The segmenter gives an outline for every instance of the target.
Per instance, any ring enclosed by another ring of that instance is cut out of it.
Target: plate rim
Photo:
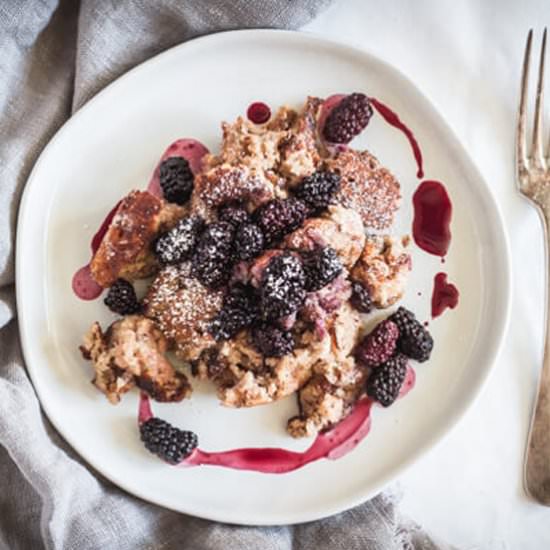
[[[489,381],[501,352],[509,324],[512,293],[512,271],[509,239],[500,207],[494,193],[465,147],[436,106],[410,78],[389,62],[364,48],[344,42],[328,39],[313,32],[275,29],[245,29],[219,32],[195,38],[172,47],[144,61],[118,77],[90,99],[57,130],[40,153],[28,177],[22,193],[17,216],[15,258],[16,299],[22,350],[25,366],[43,412],[65,442],[78,454],[81,459],[111,482],[133,496],[167,509],[205,519],[242,525],[268,526],[285,524],[289,525],[321,519],[354,507],[373,497],[399,477],[423,456],[427,455],[450,435],[469,410],[473,408]],[[245,36],[261,39],[271,36],[287,36],[292,39],[304,40],[352,55],[370,58],[380,65],[383,69],[393,73],[414,89],[420,101],[428,105],[437,116],[454,149],[459,151],[461,157],[466,157],[479,182],[481,190],[494,209],[493,233],[501,238],[501,261],[506,268],[499,281],[502,299],[498,306],[500,314],[492,330],[492,347],[487,355],[488,359],[478,383],[471,392],[448,416],[444,426],[426,435],[424,443],[408,456],[390,474],[383,476],[368,490],[360,491],[360,495],[337,499],[322,506],[322,510],[292,512],[290,517],[274,517],[264,521],[251,520],[239,513],[199,513],[186,507],[184,501],[178,506],[170,505],[153,495],[140,491],[140,486],[131,486],[111,473],[105,473],[97,465],[94,459],[84,455],[77,440],[66,436],[59,427],[54,415],[50,415],[48,401],[40,387],[38,370],[31,359],[34,354],[26,320],[29,306],[23,290],[23,277],[25,260],[23,238],[30,211],[27,206],[39,181],[37,175],[45,158],[52,147],[82,115],[124,80],[155,63],[161,58],[200,42],[214,42],[225,39],[232,40]]]

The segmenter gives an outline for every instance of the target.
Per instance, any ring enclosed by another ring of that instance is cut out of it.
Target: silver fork
[[[517,130],[517,149],[516,153],[517,177],[519,191],[536,206],[541,218],[545,237],[547,302],[550,298],[549,279],[550,263],[550,242],[549,238],[550,216],[550,142],[544,153],[542,121],[543,117],[543,97],[545,54],[547,32],[545,28],[543,36],[540,56],[532,139],[529,151],[527,146],[526,125],[527,95],[529,69],[533,31],[529,31],[524,55],[519,114]],[[550,323],[548,319],[550,307],[550,301],[547,304],[545,324],[545,343],[542,374],[540,378],[536,403],[532,419],[526,452],[524,482],[527,493],[543,505],[550,506]]]

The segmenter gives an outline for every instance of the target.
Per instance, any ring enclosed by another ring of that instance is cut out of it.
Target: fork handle
[[[545,343],[542,373],[540,377],[536,402],[531,424],[526,454],[525,467],[525,489],[532,497],[543,505],[550,506],[550,323],[549,319],[550,311],[550,290],[549,286],[550,258],[550,242],[549,238],[550,212],[543,209],[541,216],[544,229],[545,245],[546,285],[546,292],[547,308],[545,314]]]

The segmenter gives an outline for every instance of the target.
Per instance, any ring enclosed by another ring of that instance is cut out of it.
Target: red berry
[[[323,136],[327,141],[335,143],[348,143],[362,131],[367,125],[373,113],[372,107],[367,96],[361,93],[352,93],[344,98],[331,112],[327,118],[323,131]]]
[[[394,355],[399,335],[399,330],[396,324],[389,320],[385,320],[376,326],[373,331],[366,336],[359,345],[356,351],[357,360],[366,366],[371,367],[376,367],[387,361]]]

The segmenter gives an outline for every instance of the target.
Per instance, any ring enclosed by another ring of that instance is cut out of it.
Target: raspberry
[[[323,130],[323,135],[326,140],[333,143],[348,143],[364,129],[368,124],[373,112],[370,102],[367,96],[361,93],[352,93],[343,99],[332,111],[327,118]]]
[[[358,311],[362,313],[369,313],[373,308],[373,304],[368,289],[359,282],[352,282],[352,294],[350,300],[351,305]]]
[[[236,231],[234,245],[237,259],[245,261],[250,260],[260,254],[264,247],[264,238],[261,228],[255,224],[249,223],[242,223]]]
[[[412,312],[403,307],[399,307],[398,309],[389,319],[395,323],[399,329],[400,335],[397,345],[399,350],[407,356],[419,362],[423,362],[429,359],[432,351],[434,342],[432,337],[422,324],[418,321]]]
[[[197,216],[180,220],[174,228],[160,236],[156,241],[154,245],[154,250],[155,254],[161,263],[167,265],[179,263],[189,258],[195,248],[204,224],[203,220]]]
[[[261,309],[263,318],[269,320],[275,320],[293,313],[298,310],[303,303],[306,295],[305,286],[305,276],[301,261],[290,253],[283,253],[272,258],[262,274],[261,287]]]
[[[405,379],[407,368],[407,359],[403,354],[398,354],[373,370],[368,378],[366,387],[367,395],[379,402],[382,406],[387,407],[391,405],[397,398],[402,385]]]
[[[221,287],[229,280],[232,267],[234,227],[227,222],[216,222],[207,226],[200,238],[194,255],[192,259],[192,274],[205,286],[214,289]]]
[[[259,315],[257,304],[257,299],[250,287],[246,287],[242,285],[235,285],[229,292],[225,299],[221,310],[208,325],[208,331],[213,336],[216,341],[226,340],[231,338],[236,335],[239,331],[252,325],[253,322],[258,319]]]
[[[117,279],[109,289],[107,295],[104,300],[105,305],[112,311],[122,315],[137,313],[141,308],[132,284],[124,279]]]
[[[371,367],[376,367],[390,359],[395,353],[399,331],[397,325],[393,322],[389,320],[385,320],[377,325],[361,342],[358,346],[356,352],[356,356],[359,361],[366,366]]]
[[[306,277],[306,290],[310,292],[319,290],[334,280],[342,272],[343,267],[334,249],[329,247],[325,247],[302,255],[304,269]]]
[[[242,224],[250,221],[250,217],[246,209],[241,205],[237,203],[228,203],[220,208],[218,215],[218,220],[230,223],[236,227]]]
[[[194,432],[182,430],[173,426],[164,420],[153,417],[140,425],[140,430],[141,440],[149,451],[169,463],[174,465],[179,463],[185,458],[189,456],[198,445],[198,437]]]
[[[333,202],[333,198],[340,188],[340,183],[341,179],[339,175],[333,172],[325,171],[319,171],[310,176],[303,178],[296,191],[296,196],[301,199],[315,212],[319,212],[327,208]]]
[[[182,157],[171,157],[162,162],[160,166],[160,184],[164,197],[167,201],[183,205],[190,198],[194,185],[194,176],[187,160]]]
[[[295,345],[292,335],[289,331],[284,331],[279,328],[270,325],[264,324],[252,330],[252,342],[254,346],[260,353],[266,357],[282,357],[292,352]]]
[[[262,231],[268,246],[282,239],[286,234],[290,233],[302,225],[306,218],[308,213],[307,205],[301,200],[293,198],[287,199],[274,199],[257,209],[254,215],[255,221]]]

